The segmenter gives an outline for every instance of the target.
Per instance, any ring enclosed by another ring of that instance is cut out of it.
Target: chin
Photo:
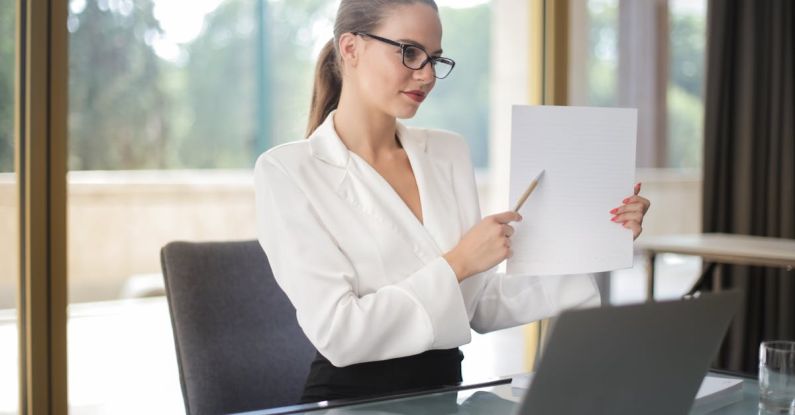
[[[412,108],[402,108],[397,110],[394,114],[396,118],[401,119],[409,119],[413,118],[416,114],[419,108],[420,107],[414,107]]]

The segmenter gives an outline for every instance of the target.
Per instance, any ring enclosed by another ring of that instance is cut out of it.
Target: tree
[[[164,33],[154,15],[154,0],[120,1],[86,0],[82,9],[70,11],[68,25],[70,32],[69,168],[75,170],[194,168],[251,168],[251,159],[266,148],[257,148],[255,138],[262,123],[258,118],[258,98],[271,99],[269,123],[264,125],[273,138],[271,145],[303,138],[307,121],[318,45],[318,27],[331,27],[336,2],[328,0],[226,0],[206,16],[202,31],[194,40],[181,46],[186,58],[177,62],[161,59],[152,47]],[[451,77],[439,83],[432,97],[412,122],[431,127],[452,129],[465,135],[470,141],[475,165],[484,166],[488,159],[488,150],[490,11],[487,5],[461,9],[443,9],[441,13],[445,29],[445,49],[459,62]],[[264,25],[268,41],[266,67],[258,66],[257,28]],[[267,93],[259,97],[258,71],[268,69]],[[268,18],[258,16],[257,5],[268,7]]]
[[[465,8],[441,8],[440,14],[444,31],[443,42],[444,55],[456,60],[456,65],[451,75],[442,80],[438,80],[434,89],[428,99],[419,110],[416,117],[407,123],[414,125],[451,130],[465,136],[469,143],[473,164],[477,167],[487,167],[489,158],[488,143],[489,136],[491,43],[490,28],[491,12],[488,4]]]
[[[162,62],[155,54],[149,43],[162,32],[159,23],[153,16],[153,0],[143,0],[132,2],[111,2],[87,0],[84,9],[69,15],[70,41],[69,66],[69,168],[77,170],[162,168],[167,166],[167,140],[169,129],[169,98],[162,86]]]
[[[254,138],[257,133],[257,71],[265,69],[257,66],[257,25],[265,24],[269,53],[265,58],[269,76],[266,89],[269,95],[263,98],[272,100],[270,124],[264,126],[274,139],[271,145],[302,138],[308,113],[314,62],[311,39],[302,34],[313,22],[322,17],[327,0],[296,0],[267,3],[269,19],[264,21],[257,15],[256,0],[227,0],[206,17],[204,29],[196,39],[186,46],[188,61],[184,68],[174,69],[183,73],[186,88],[177,95],[184,113],[185,126],[178,134],[180,164],[193,167],[250,168],[252,156],[267,149],[256,147]]]

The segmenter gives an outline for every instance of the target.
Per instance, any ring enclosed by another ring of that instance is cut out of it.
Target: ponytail
[[[316,67],[314,79],[314,84],[309,117],[306,135],[309,136],[317,127],[321,125],[328,115],[338,106],[341,93],[342,83],[335,46],[335,39],[331,38],[321,50]]]

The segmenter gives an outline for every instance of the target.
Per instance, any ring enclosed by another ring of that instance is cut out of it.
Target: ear
[[[344,64],[349,64],[356,68],[358,61],[359,49],[361,45],[359,41],[359,37],[351,33],[345,33],[340,36],[338,45],[340,56]]]

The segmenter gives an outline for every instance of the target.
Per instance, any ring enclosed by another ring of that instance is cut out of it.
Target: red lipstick
[[[426,93],[419,90],[413,90],[411,91],[404,91],[403,93],[416,102],[420,103],[425,99],[426,95]]]

